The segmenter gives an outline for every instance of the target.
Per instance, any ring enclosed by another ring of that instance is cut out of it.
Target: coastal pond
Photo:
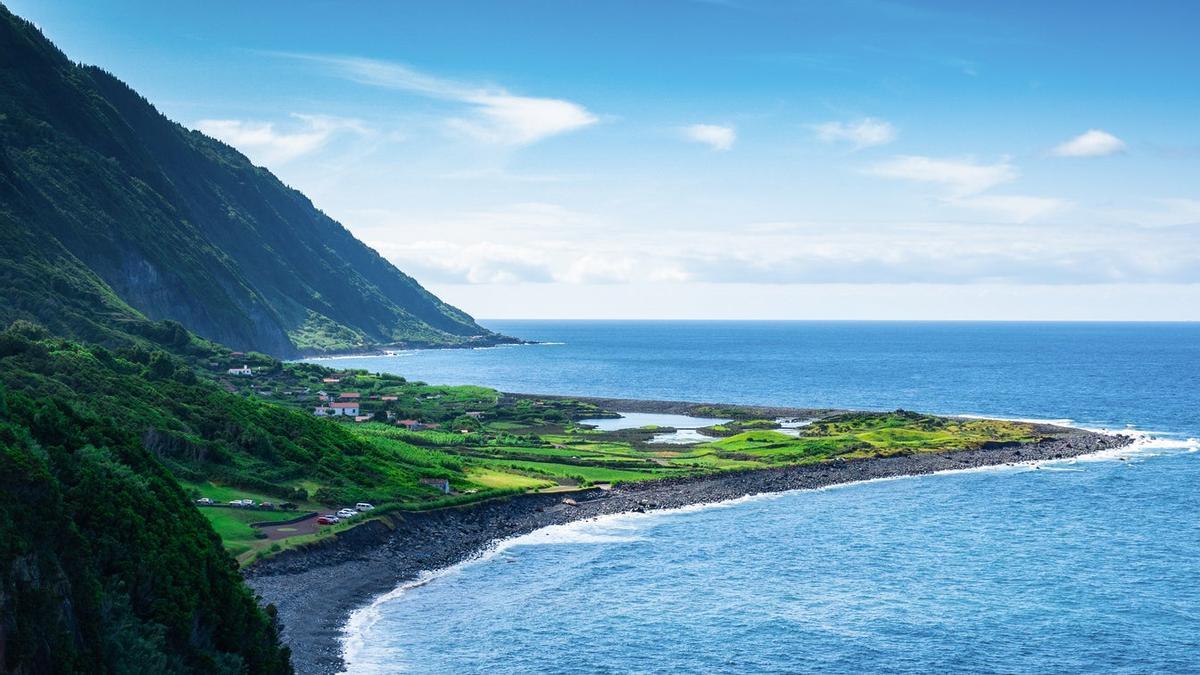
[[[732,421],[728,418],[711,418],[672,414],[620,412],[621,418],[598,419],[589,419],[581,420],[581,424],[592,426],[601,431],[618,431],[651,427],[668,427],[675,430],[655,434],[647,442],[652,444],[687,445],[702,443],[714,439],[699,432],[700,428],[722,424]]]
[[[692,430],[724,423],[732,421],[728,418],[715,418],[695,417],[686,415],[630,412],[617,412],[622,417],[616,418],[601,418],[580,420],[581,424],[592,426],[601,431],[615,431],[653,427],[668,427],[676,429],[688,429]]]

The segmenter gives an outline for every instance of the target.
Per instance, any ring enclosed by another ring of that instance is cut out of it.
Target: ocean
[[[350,673],[416,672],[689,673],[734,672],[1200,672],[1200,404],[1200,324],[764,322],[590,322],[492,321],[487,327],[544,344],[322,360],[325,364],[388,371],[428,382],[482,384],[508,391],[819,407],[887,409],[1053,420],[1090,428],[1134,431],[1142,437],[1137,447],[1103,457],[882,481],[766,496],[666,513],[634,514],[552,528],[504,542],[480,559],[428,575],[357,612],[347,630],[346,655]]]

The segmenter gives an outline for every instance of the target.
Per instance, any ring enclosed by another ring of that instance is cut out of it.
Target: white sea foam
[[[517,547],[544,545],[601,544],[628,543],[645,540],[638,534],[649,521],[635,522],[649,515],[668,515],[667,510],[651,514],[624,513],[601,516],[591,519],[544,527],[529,533],[495,541],[477,555],[448,567],[435,570],[422,571],[415,580],[403,583],[396,588],[373,599],[371,603],[351,613],[342,630],[341,642],[344,661],[348,669],[359,657],[366,645],[366,637],[370,630],[383,617],[381,607],[415,589],[442,578],[456,574],[467,567],[494,559]]]

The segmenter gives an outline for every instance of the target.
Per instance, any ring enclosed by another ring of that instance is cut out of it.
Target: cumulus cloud
[[[510,145],[524,145],[593,125],[599,119],[582,105],[562,99],[525,96],[514,94],[501,87],[460,82],[427,74],[402,64],[366,58],[286,54],[290,57],[321,64],[339,76],[361,84],[404,91],[440,100],[463,104],[471,113],[464,117],[455,116],[447,120],[448,127],[483,142]]]
[[[279,130],[273,122],[252,121],[231,119],[204,119],[196,122],[196,128],[206,134],[231,145],[247,155],[250,159],[260,164],[284,163],[310,153],[322,147],[337,133],[347,131],[365,135],[371,131],[361,120],[330,116],[293,113],[289,116],[296,122],[286,130]]]
[[[1052,154],[1061,157],[1096,157],[1112,155],[1126,149],[1125,142],[1108,132],[1098,129],[1091,129],[1060,144],[1053,149]]]
[[[695,124],[681,128],[685,138],[691,141],[708,145],[713,149],[719,151],[726,151],[732,148],[736,140],[736,130],[731,126],[727,126],[708,124]]]
[[[994,164],[981,164],[970,158],[962,159],[941,159],[924,156],[905,155],[879,162],[867,168],[866,173],[877,176],[938,185],[947,189],[952,197],[963,197],[980,193],[998,185],[1016,180],[1020,173],[1006,159]]]
[[[886,144],[892,142],[896,136],[896,130],[889,122],[869,117],[850,122],[832,121],[810,126],[818,139],[826,143],[847,142],[857,149]]]

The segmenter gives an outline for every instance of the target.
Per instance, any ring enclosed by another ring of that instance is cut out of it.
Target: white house
[[[358,417],[360,414],[359,404],[355,402],[335,402],[328,405],[315,406],[313,414],[317,416],[339,416]]]
[[[334,411],[333,414],[338,415],[354,417],[358,416],[359,414],[360,407],[358,402],[334,402],[329,404],[329,408]]]
[[[240,368],[229,368],[227,372],[232,375],[247,376],[252,376],[253,374],[252,369],[248,365],[244,365]]]

